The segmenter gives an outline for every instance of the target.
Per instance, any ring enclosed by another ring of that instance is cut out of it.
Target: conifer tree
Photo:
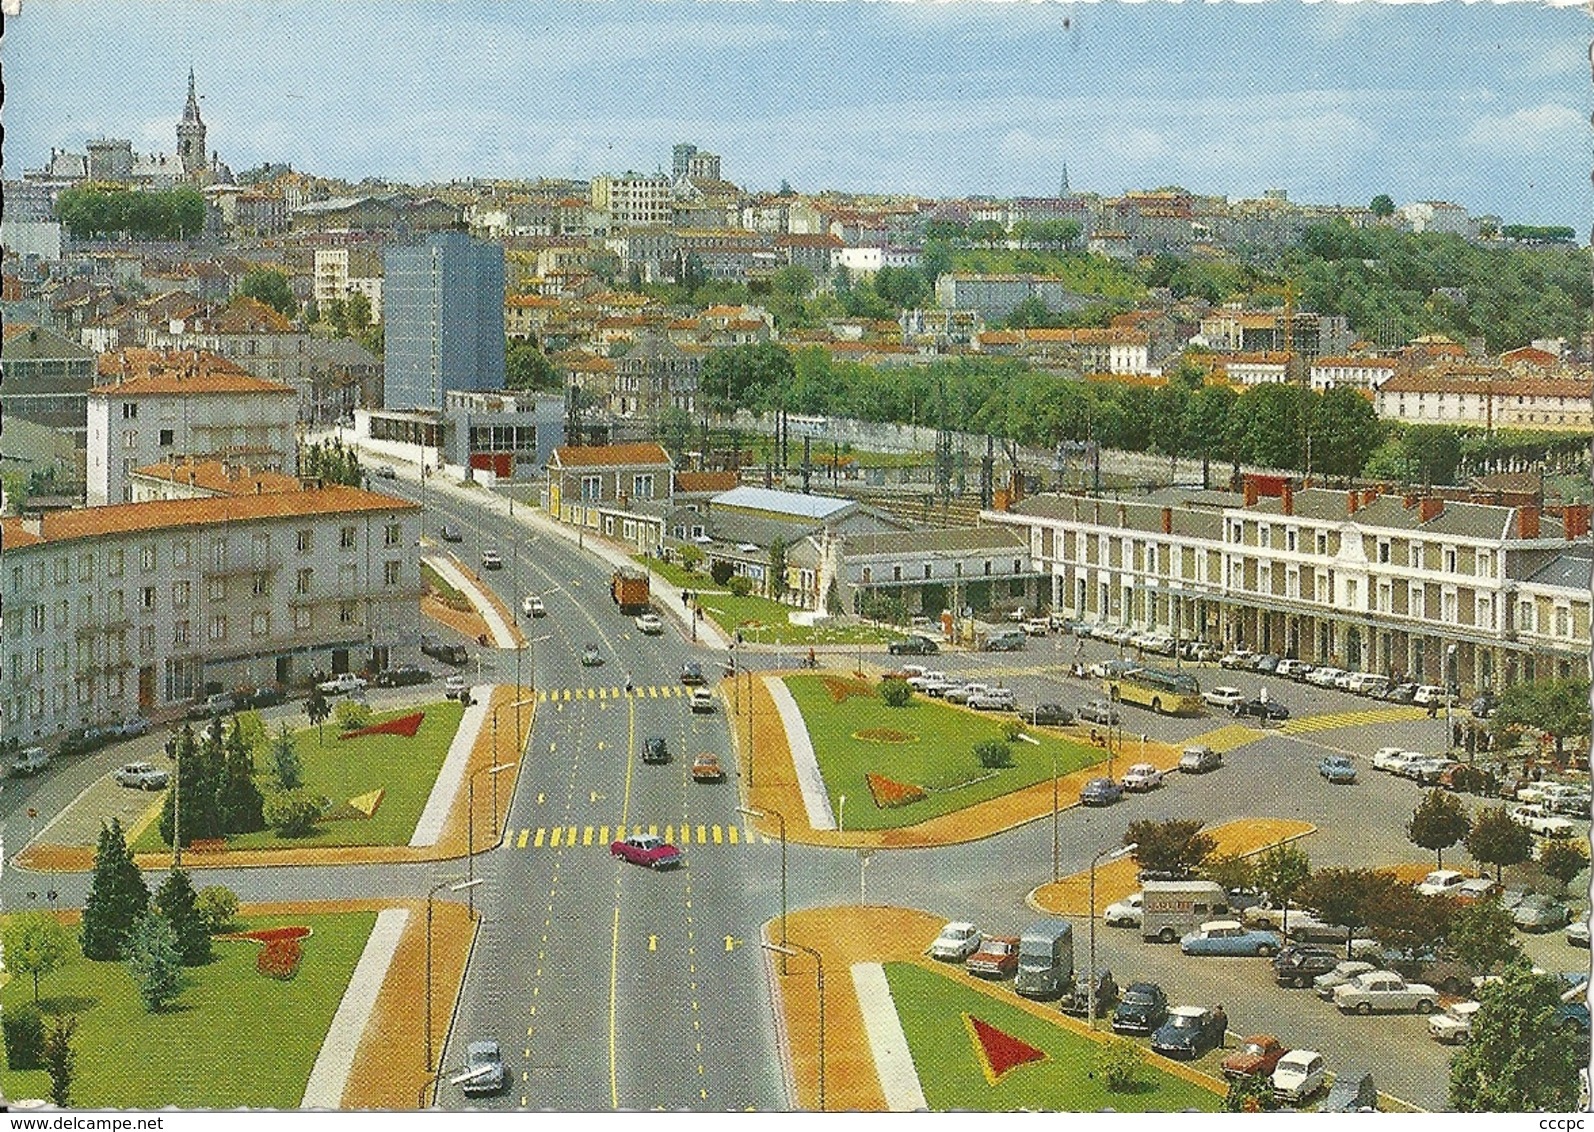
[[[90,886],[82,916],[81,938],[85,957],[96,960],[109,960],[121,957],[126,938],[135,920],[148,907],[149,893],[141,874],[133,860],[119,821],[114,817],[108,825],[102,825]]]
[[[227,735],[218,804],[221,831],[225,834],[253,832],[264,828],[263,795],[253,781],[254,767],[253,753],[239,721],[235,719]]]
[[[196,894],[186,870],[173,869],[158,889],[154,899],[156,906],[171,924],[180,961],[185,966],[196,966],[209,962],[212,957],[211,940],[205,921],[198,911]]]

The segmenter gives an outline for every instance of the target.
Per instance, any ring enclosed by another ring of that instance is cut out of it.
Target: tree
[[[1522,955],[1512,914],[1496,899],[1481,899],[1469,903],[1457,909],[1452,919],[1447,941],[1459,959],[1477,972],[1493,972]]]
[[[1000,222],[992,220],[982,220],[971,223],[967,229],[967,238],[974,244],[992,245],[1006,238],[1006,229]]]
[[[356,336],[366,331],[371,324],[372,308],[369,298],[362,291],[355,291],[350,293],[345,302],[346,321],[349,331]]]
[[[1281,929],[1287,933],[1289,903],[1308,881],[1311,874],[1309,858],[1305,850],[1292,843],[1281,843],[1269,847],[1255,858],[1254,872],[1255,884],[1283,909]]]
[[[290,284],[286,275],[280,271],[267,268],[254,268],[245,273],[239,287],[240,294],[257,300],[276,310],[285,317],[291,318],[297,313],[298,305],[293,296]]]
[[[1564,757],[1564,743],[1569,738],[1590,733],[1589,680],[1570,678],[1537,681],[1507,685],[1502,692],[1495,719],[1496,727],[1527,726],[1541,731],[1555,738],[1557,758]]]
[[[1010,745],[1002,740],[992,739],[977,744],[974,749],[975,758],[981,767],[988,769],[998,769],[1010,767],[1014,764]]]
[[[687,413],[677,406],[671,405],[662,410],[659,417],[656,430],[661,443],[676,461],[678,465],[682,461],[693,432],[693,423]]]
[[[6,967],[13,973],[31,975],[33,984],[33,1000],[36,1006],[39,1001],[39,979],[61,968],[69,958],[72,942],[70,931],[52,915],[42,911],[30,911],[14,916],[0,934]]]
[[[210,935],[204,918],[198,910],[197,898],[186,869],[173,869],[156,892],[154,899],[155,906],[171,925],[180,963],[185,966],[195,966],[208,963],[212,957]]]
[[[1530,831],[1513,821],[1504,806],[1482,810],[1477,816],[1465,840],[1466,849],[1476,861],[1495,866],[1497,883],[1501,879],[1503,867],[1520,864],[1531,857],[1533,839]]]
[[[302,763],[295,744],[286,722],[279,724],[279,731],[272,741],[271,750],[271,763],[273,776],[278,790],[292,790],[302,785]]]
[[[191,728],[185,726],[178,736],[175,753],[176,771],[173,782],[166,792],[158,822],[158,833],[167,844],[175,844],[174,837],[179,837],[185,847],[196,840],[209,840],[224,836],[218,802],[224,767],[223,740],[217,733],[219,728],[207,727],[201,740],[196,744]]]
[[[148,890],[128,848],[124,832],[118,819],[113,818],[109,824],[102,826],[97,846],[90,887],[82,914],[81,939],[84,957],[95,960],[113,960],[121,956],[125,940],[136,918],[146,910],[149,899]]]
[[[224,834],[255,832],[264,828],[263,797],[253,779],[254,771],[253,749],[245,734],[242,717],[235,717],[228,732],[218,794],[218,806],[221,829]]]
[[[1246,855],[1227,854],[1211,857],[1202,865],[1201,872],[1204,877],[1217,883],[1227,891],[1247,890],[1257,886],[1255,857]]]
[[[1200,832],[1202,823],[1195,819],[1173,819],[1162,821],[1139,819],[1129,824],[1123,843],[1136,845],[1133,856],[1141,871],[1170,872],[1185,878],[1199,868],[1217,846],[1211,835]]]
[[[266,800],[264,815],[269,826],[285,837],[303,836],[311,831],[321,816],[322,808],[319,800],[302,788],[273,794]]]
[[[1564,890],[1572,881],[1589,863],[1588,851],[1583,845],[1573,841],[1549,841],[1543,845],[1539,855],[1539,867],[1546,875],[1559,882]]]
[[[879,697],[888,707],[904,707],[913,700],[913,690],[904,679],[884,679],[879,686]]]
[[[708,355],[702,366],[699,387],[704,398],[713,411],[727,416],[738,409],[759,411],[770,408],[781,392],[790,388],[795,378],[795,366],[790,351],[775,343],[753,343],[718,349]]]
[[[1382,440],[1384,429],[1370,401],[1356,390],[1346,386],[1339,386],[1327,390],[1316,398],[1310,414],[1311,470],[1334,476],[1352,477],[1360,474],[1369,455]]]
[[[1406,456],[1408,477],[1418,483],[1426,485],[1454,483],[1461,456],[1460,434],[1456,429],[1441,425],[1411,425],[1403,432],[1400,439]]]
[[[1128,1038],[1112,1037],[1107,1039],[1097,1053],[1095,1061],[1095,1070],[1109,1091],[1118,1092],[1129,1092],[1136,1088],[1144,1073],[1144,1059],[1141,1047]]]
[[[340,732],[345,733],[361,729],[370,725],[372,718],[371,708],[366,704],[354,699],[342,698],[337,701],[334,706],[333,716]]]
[[[1501,981],[1485,987],[1478,998],[1482,1005],[1473,1017],[1468,1042],[1451,1061],[1450,1105],[1459,1112],[1570,1112],[1576,1108],[1579,1089],[1578,1069],[1586,1065],[1587,1041],[1570,1039],[1553,1023],[1560,996],[1557,982],[1550,976],[1533,973],[1526,960],[1517,960],[1506,970]]]
[[[52,1103],[59,1108],[66,1108],[70,1103],[71,1087],[75,1073],[76,1056],[70,1044],[76,1030],[75,1016],[57,1015],[44,1039],[43,1050],[44,1066],[49,1076],[51,1084],[50,1093]]]
[[[778,536],[772,540],[769,553],[770,589],[770,596],[778,601],[788,590],[787,580],[786,542]]]
[[[158,909],[150,908],[140,913],[128,934],[126,945],[126,962],[147,1012],[160,1012],[176,997],[181,985],[180,958],[175,933],[171,924]]]
[[[1369,207],[1374,216],[1381,219],[1391,216],[1395,210],[1395,205],[1389,194],[1381,193],[1374,196],[1371,201]]]
[[[719,585],[727,585],[734,574],[734,565],[727,560],[715,559],[710,568],[710,579]]]
[[[224,886],[212,885],[199,890],[196,899],[196,909],[208,933],[215,934],[226,931],[230,928],[239,910],[239,902],[236,894]]]
[[[1392,883],[1376,888],[1364,911],[1368,931],[1382,943],[1409,956],[1417,955],[1445,937],[1450,929],[1454,903],[1450,898],[1423,896],[1408,884]]]
[[[0,1031],[3,1035],[7,1068],[13,1071],[42,1068],[46,1036],[42,1015],[37,1007],[26,1002],[9,1004],[0,1015]]]
[[[510,336],[506,339],[505,362],[505,388],[516,390],[553,390],[560,388],[561,380],[552,363],[536,343],[528,339]]]
[[[1347,959],[1357,929],[1366,926],[1368,912],[1373,902],[1395,881],[1391,874],[1374,870],[1337,867],[1316,870],[1302,887],[1300,900],[1326,922],[1346,929]]]
[[[1472,826],[1466,808],[1458,796],[1442,789],[1434,788],[1419,802],[1406,826],[1407,837],[1416,846],[1436,851],[1436,868],[1443,868],[1442,852],[1466,838]]]
[[[342,338],[348,336],[347,302],[342,298],[334,298],[328,301],[325,313],[326,320],[332,328],[336,337]]]
[[[331,709],[324,694],[318,687],[312,689],[306,703],[306,714],[310,723],[318,728],[318,741],[324,738],[321,727],[331,714]]]

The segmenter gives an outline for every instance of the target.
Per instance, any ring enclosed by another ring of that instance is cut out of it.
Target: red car
[[[1261,1075],[1270,1078],[1278,1062],[1289,1050],[1281,1045],[1277,1038],[1268,1034],[1248,1036],[1238,1049],[1223,1060],[1221,1067],[1225,1077],[1234,1078]]]
[[[1016,937],[986,936],[982,941],[980,949],[966,961],[970,973],[987,978],[1003,978],[1016,973],[1018,963],[1019,941]]]
[[[646,866],[656,870],[677,867],[681,862],[681,855],[678,848],[666,842],[656,834],[634,834],[624,839],[611,842],[611,855],[635,864]]]

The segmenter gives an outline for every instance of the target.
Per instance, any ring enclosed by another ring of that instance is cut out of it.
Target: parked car
[[[1094,1018],[1106,1017],[1118,1001],[1118,988],[1110,970],[1100,966],[1095,972],[1093,996],[1090,976],[1084,972],[1076,972],[1072,982],[1064,988],[1059,997],[1058,1003],[1060,1011],[1073,1017],[1085,1018],[1090,1013],[1092,996],[1094,1000]]]
[[[1458,885],[1452,895],[1460,903],[1468,903],[1498,895],[1500,887],[1493,879],[1486,877],[1466,878]]]
[[[1562,928],[1570,922],[1571,916],[1568,906],[1563,902],[1549,895],[1536,894],[1527,896],[1512,910],[1512,918],[1516,925],[1525,931],[1540,932]]]
[[[1275,673],[1281,658],[1273,654],[1263,654],[1256,657],[1251,667],[1257,672],[1270,675]]]
[[[185,715],[186,719],[197,721],[235,712],[238,706],[235,695],[229,691],[210,695],[189,708]]]
[[[706,681],[701,665],[694,661],[688,661],[683,663],[680,676],[680,682],[687,686],[703,686]]]
[[[967,704],[971,696],[982,694],[989,690],[989,686],[983,682],[969,681],[947,689],[943,697],[948,703]]]
[[[1238,688],[1231,686],[1218,686],[1202,693],[1202,699],[1209,706],[1226,709],[1232,709],[1245,700],[1245,696]]]
[[[1485,693],[1472,700],[1469,709],[1474,718],[1481,719],[1488,719],[1497,711],[1498,699],[1491,693]]]
[[[1292,1050],[1281,1057],[1275,1067],[1271,1079],[1275,1097],[1284,1102],[1297,1104],[1310,1098],[1323,1088],[1326,1081],[1326,1064],[1322,1054],[1312,1050]]]
[[[1073,713],[1059,704],[1052,702],[1043,702],[1035,705],[1027,711],[1021,713],[1031,724],[1039,726],[1065,726],[1073,723],[1074,717]]]
[[[592,667],[601,666],[604,662],[604,658],[600,649],[596,644],[588,644],[584,648],[580,658],[581,665],[585,667]]]
[[[1011,689],[999,687],[987,689],[983,692],[972,695],[966,701],[968,706],[974,709],[984,711],[1010,711],[1016,709],[1016,699]]]
[[[888,653],[892,655],[935,655],[939,651],[937,643],[926,636],[914,635],[891,641],[888,645]]]
[[[483,552],[481,558],[481,562],[484,569],[493,570],[501,569],[503,565],[503,560],[500,552],[494,549],[488,549]]]
[[[374,470],[374,475],[379,478],[388,479],[396,479],[397,475],[396,471],[391,465],[383,464],[378,464]]]
[[[701,752],[694,759],[691,770],[692,779],[697,782],[719,782],[724,780],[725,774],[723,767],[717,755],[710,752]]]
[[[1165,993],[1157,983],[1136,982],[1123,989],[1119,1002],[1112,1015],[1111,1028],[1116,1034],[1150,1035],[1168,1019],[1168,1005]]]
[[[1354,764],[1348,757],[1340,755],[1328,755],[1321,759],[1319,765],[1319,774],[1331,784],[1354,784],[1356,780],[1356,769]]]
[[[1023,622],[1019,628],[1027,635],[1036,637],[1048,635],[1053,629],[1049,618],[1032,618]]]
[[[1105,725],[1113,725],[1118,723],[1120,718],[1116,709],[1106,701],[1097,699],[1089,701],[1079,707],[1076,713],[1078,720]]]
[[[1374,970],[1357,976],[1334,990],[1333,1002],[1337,1008],[1346,1013],[1370,1014],[1376,1011],[1389,1012],[1415,1011],[1419,1013],[1427,1013],[1433,1010],[1438,1001],[1438,990],[1425,983],[1408,982],[1395,972],[1384,970]]]
[[[1363,1068],[1336,1074],[1329,1092],[1317,1111],[1327,1113],[1378,1112],[1378,1097],[1371,1073]]]
[[[1332,1003],[1336,988],[1349,982],[1358,976],[1377,969],[1374,964],[1365,960],[1352,959],[1340,961],[1329,971],[1316,977],[1313,982],[1314,989],[1319,998]]]
[[[352,673],[344,672],[318,684],[316,689],[325,694],[335,695],[363,691],[367,686],[367,681],[363,678]]]
[[[911,674],[906,677],[907,684],[916,691],[927,694],[929,685],[939,682],[944,684],[947,678],[945,673],[938,670],[922,670],[916,674]]]
[[[1129,767],[1120,783],[1124,791],[1142,793],[1156,789],[1163,784],[1163,773],[1150,763],[1138,763]]]
[[[113,736],[108,729],[97,727],[81,727],[71,729],[64,734],[58,743],[57,754],[62,757],[90,753],[106,745]]]
[[[34,774],[46,768],[50,761],[50,755],[43,747],[31,746],[20,750],[12,760],[10,769],[13,774],[26,776]]]
[[[1204,773],[1222,766],[1222,755],[1211,747],[1203,746],[1184,747],[1178,766],[1181,773]]]
[[[1220,668],[1240,670],[1248,670],[1252,668],[1255,655],[1248,650],[1242,649],[1236,649],[1219,657],[1219,664]]]
[[[657,613],[647,612],[636,616],[634,622],[638,631],[646,635],[661,635],[664,631],[664,623]]]
[[[466,1062],[464,1071],[453,1079],[460,1087],[463,1093],[470,1096],[495,1094],[506,1086],[506,1075],[499,1043],[495,1040],[488,1039],[469,1043],[466,1052]]]
[[[1168,1020],[1153,1033],[1150,1049],[1168,1058],[1194,1059],[1222,1044],[1224,1033],[1224,1018],[1211,1008],[1202,1006],[1180,1006],[1170,1009]]]
[[[134,762],[125,764],[115,772],[114,778],[119,786],[152,791],[165,789],[169,781],[169,772],[148,762]]]
[[[1280,660],[1275,670],[1275,675],[1298,681],[1304,680],[1307,674],[1312,670],[1312,666],[1297,659],[1288,658]]]
[[[1425,757],[1421,752],[1416,752],[1396,747],[1386,747],[1380,749],[1374,754],[1372,762],[1375,769],[1398,775],[1407,764]]]
[[[1412,683],[1403,683],[1392,686],[1378,698],[1388,702],[1408,705],[1414,703],[1417,685]]]
[[[1334,969],[1338,962],[1339,951],[1327,948],[1298,944],[1287,944],[1274,956],[1272,964],[1276,981],[1280,986],[1303,988],[1310,986],[1317,977]]]
[[[1258,1034],[1247,1037],[1237,1049],[1222,1061],[1221,1068],[1225,1078],[1236,1079],[1252,1076],[1270,1077],[1280,1059],[1290,1051],[1272,1034]]]
[[[1428,1021],[1429,1034],[1433,1039],[1443,1044],[1463,1044],[1469,1039],[1472,1020],[1481,1004],[1473,999],[1452,1004],[1443,1012],[1431,1016]]]
[[[412,665],[401,665],[378,672],[372,681],[379,687],[395,687],[416,685],[426,683],[434,678],[429,670]]]
[[[546,616],[546,607],[541,597],[536,595],[527,595],[522,602],[522,612],[525,617],[540,618]]]
[[[1574,827],[1569,819],[1552,815],[1539,805],[1530,804],[1513,807],[1509,812],[1512,820],[1537,835],[1555,838],[1566,838],[1572,835]]]
[[[649,736],[644,741],[642,757],[642,761],[647,764],[665,764],[671,761],[666,741],[663,736]]]
[[[1314,667],[1305,677],[1305,681],[1314,686],[1327,688],[1334,687],[1336,681],[1340,676],[1347,675],[1344,670],[1331,666]]]
[[[1565,930],[1565,939],[1568,945],[1579,947],[1586,949],[1590,947],[1590,921],[1589,914],[1585,913],[1582,917],[1569,923]]]
[[[988,936],[983,939],[980,947],[966,962],[967,969],[973,974],[985,978],[1004,978],[1016,972],[1019,955],[1019,941],[1018,937]]]
[[[1142,920],[1143,892],[1136,892],[1122,900],[1109,903],[1104,910],[1104,922],[1109,926],[1140,927]]]
[[[147,717],[140,715],[134,715],[126,718],[114,725],[118,738],[130,738],[144,735],[149,732],[151,725],[150,721]]]
[[[714,701],[712,693],[705,688],[699,687],[692,690],[689,700],[689,707],[691,712],[695,714],[711,714],[714,710]]]
[[[982,937],[977,927],[970,922],[954,921],[946,924],[931,945],[929,952],[933,959],[950,962],[964,962],[980,948]]]
[[[1278,952],[1283,945],[1283,939],[1274,932],[1263,929],[1247,928],[1237,920],[1216,920],[1203,923],[1194,931],[1183,936],[1180,941],[1181,951],[1188,955],[1243,956],[1268,957]]]
[[[1590,1011],[1586,1000],[1583,996],[1587,992],[1569,991],[1568,995],[1573,997],[1563,997],[1563,1001],[1556,1007],[1551,1019],[1551,1024],[1562,1031],[1585,1038],[1590,1034]]]
[[[985,648],[989,651],[1019,651],[1025,648],[1027,636],[1022,631],[1010,631],[993,635],[987,638]]]
[[[467,650],[462,644],[446,642],[422,635],[420,649],[423,654],[454,665],[464,665],[469,659]]]
[[[1468,879],[1465,874],[1455,870],[1434,870],[1425,875],[1423,879],[1415,884],[1415,889],[1421,896],[1455,895],[1463,883]]]
[[[260,708],[280,705],[286,702],[286,695],[282,687],[274,684],[267,684],[244,689],[237,693],[238,705],[240,709]]]
[[[1236,718],[1254,718],[1266,721],[1282,721],[1290,718],[1290,712],[1287,706],[1273,699],[1262,700],[1259,696],[1236,705],[1231,709]]]
[[[681,858],[680,850],[655,834],[637,833],[611,843],[611,855],[632,863],[658,870],[680,866]]]
[[[461,542],[463,538],[462,533],[456,527],[449,525],[444,525],[440,530],[440,537],[445,542],[454,543]]]
[[[1080,791],[1079,800],[1083,806],[1104,806],[1113,804],[1122,799],[1123,789],[1111,779],[1099,777],[1089,780]]]
[[[1415,691],[1413,699],[1414,704],[1426,706],[1431,704],[1442,707],[1448,704],[1453,705],[1455,701],[1455,697],[1446,691],[1443,687],[1431,685],[1419,685]]]

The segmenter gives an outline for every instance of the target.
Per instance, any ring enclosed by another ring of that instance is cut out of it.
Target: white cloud
[[[1582,117],[1577,111],[1557,103],[1545,103],[1535,107],[1521,109],[1506,115],[1484,115],[1474,120],[1462,139],[1466,144],[1486,148],[1521,150],[1538,150],[1562,145],[1576,131],[1581,131],[1584,125]]]

